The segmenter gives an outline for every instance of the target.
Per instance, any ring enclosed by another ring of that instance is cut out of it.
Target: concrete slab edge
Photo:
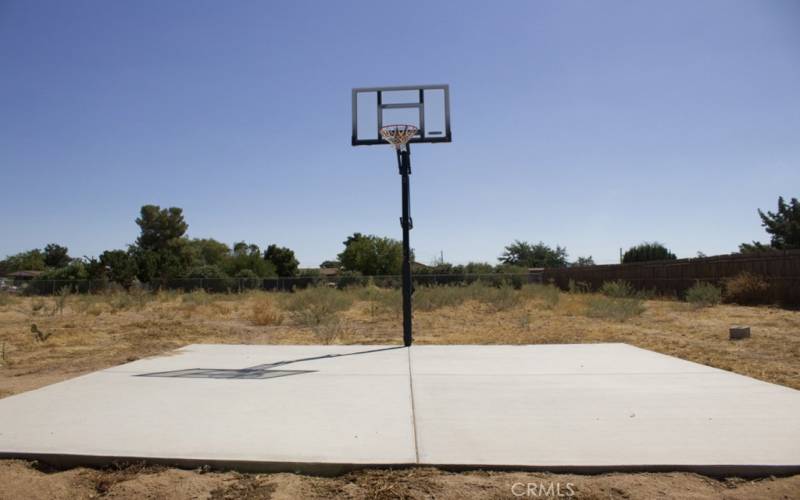
[[[218,471],[227,471],[273,473],[285,472],[321,476],[335,476],[362,469],[403,469],[417,466],[417,463],[332,463],[310,462],[280,462],[216,459],[200,459],[162,458],[127,456],[111,456],[35,453],[22,453],[0,452],[0,460],[11,459],[35,461],[57,470],[64,470],[76,467],[86,467],[101,468],[123,464],[142,464],[168,466],[188,470],[202,468]]]
[[[685,472],[694,473],[714,478],[722,478],[735,477],[751,479],[770,477],[790,476],[800,474],[800,465],[762,465],[758,464],[748,465],[737,464],[733,465],[720,464],[716,465],[699,465],[689,464],[671,465],[667,464],[651,465],[605,465],[597,466],[575,465],[559,465],[555,466],[537,465],[478,465],[456,464],[434,464],[422,463],[418,466],[432,467],[449,472],[463,472],[480,470],[502,472],[543,472],[559,474],[593,475],[611,473],[662,473]]]
[[[636,465],[605,465],[599,466],[573,465],[486,465],[419,463],[327,463],[305,462],[277,462],[213,459],[186,459],[81,455],[63,454],[21,453],[0,452],[0,459],[32,460],[56,469],[67,469],[75,467],[91,467],[100,468],[122,464],[143,464],[169,466],[184,469],[206,468],[218,471],[230,471],[272,473],[286,472],[320,476],[336,476],[355,471],[367,469],[405,469],[415,467],[431,467],[450,472],[486,471],[509,472],[545,472],[559,474],[595,475],[609,473],[655,473],[686,472],[695,473],[715,478],[737,477],[744,478],[755,478],[787,476],[800,474],[800,465],[724,464]]]

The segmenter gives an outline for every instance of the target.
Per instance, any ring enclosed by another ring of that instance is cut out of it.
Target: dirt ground
[[[313,297],[252,293],[237,295],[194,293],[128,294],[37,298],[0,296],[0,398],[129,361],[161,353],[192,343],[309,344],[329,342],[347,344],[396,344],[400,337],[396,297],[353,290],[341,293],[348,300],[331,304]],[[39,464],[8,460],[0,462],[0,499],[41,498],[377,498],[566,498],[612,499],[687,498],[701,499],[800,498],[800,476],[752,481],[734,478],[714,479],[687,473],[609,474],[586,476],[533,473],[479,471],[454,473],[425,468],[398,470],[368,470],[331,478],[289,474],[249,474],[130,465],[104,470],[78,468],[57,472]],[[436,300],[415,312],[415,342],[422,344],[513,344],[623,342],[800,390],[800,312],[774,308],[721,305],[703,309],[673,300],[645,300],[643,311],[625,320],[589,312],[593,296],[522,291],[513,296],[471,297],[467,300]],[[727,339],[729,326],[741,324],[752,327],[753,338],[734,342]],[[297,310],[317,310],[317,317],[302,316]],[[32,324],[47,340],[38,341]]]
[[[42,472],[27,463],[18,461],[1,461],[0,466],[0,498],[12,500],[25,499],[107,498],[122,499],[272,499],[277,500],[307,498],[386,499],[418,499],[569,498],[599,500],[618,499],[725,499],[729,500],[778,499],[795,499],[800,493],[800,476],[749,481],[738,479],[716,480],[694,474],[680,473],[638,474],[610,474],[587,476],[532,473],[482,471],[451,473],[429,468],[418,468],[402,470],[366,470],[331,478],[282,473],[278,474],[247,474],[136,466],[103,470],[79,468],[64,471]]]

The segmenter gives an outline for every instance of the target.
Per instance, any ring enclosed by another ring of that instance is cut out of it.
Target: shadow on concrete
[[[137,377],[197,378],[220,379],[263,379],[276,378],[317,372],[319,370],[295,370],[275,369],[289,364],[303,362],[366,354],[405,348],[402,346],[391,347],[337,354],[331,354],[281,361],[239,369],[194,368],[141,374],[133,375]]]

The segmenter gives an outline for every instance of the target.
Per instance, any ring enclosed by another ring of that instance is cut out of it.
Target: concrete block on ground
[[[749,326],[734,326],[729,329],[729,336],[730,340],[739,340],[743,339],[750,338],[751,334]]]

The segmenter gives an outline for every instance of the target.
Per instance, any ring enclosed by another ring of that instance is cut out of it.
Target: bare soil
[[[330,313],[336,328],[319,329],[292,313],[285,297],[264,294],[220,295],[163,293],[156,295],[69,296],[61,302],[58,298],[1,297],[0,306],[0,398],[27,391],[81,374],[168,351],[190,343],[313,344],[322,342],[372,344],[396,343],[399,338],[399,310],[351,290],[349,307]],[[103,470],[79,468],[55,472],[32,462],[0,460],[0,499],[45,498],[309,498],[560,498],[615,499],[685,498],[700,499],[742,499],[763,498],[800,499],[800,476],[751,481],[735,478],[720,480],[687,473],[606,474],[585,476],[538,473],[476,471],[455,473],[426,468],[395,470],[366,470],[332,478],[290,474],[261,474],[179,469],[133,464]],[[560,294],[556,301],[520,291],[518,300],[479,298],[415,313],[415,341],[421,344],[510,344],[624,342],[800,390],[800,312],[772,308],[725,305],[697,309],[681,301],[646,300],[644,312],[625,321],[587,315],[588,295]],[[751,326],[754,337],[743,341],[728,341],[728,327],[740,324]],[[30,330],[32,323],[49,338],[38,342]]]

